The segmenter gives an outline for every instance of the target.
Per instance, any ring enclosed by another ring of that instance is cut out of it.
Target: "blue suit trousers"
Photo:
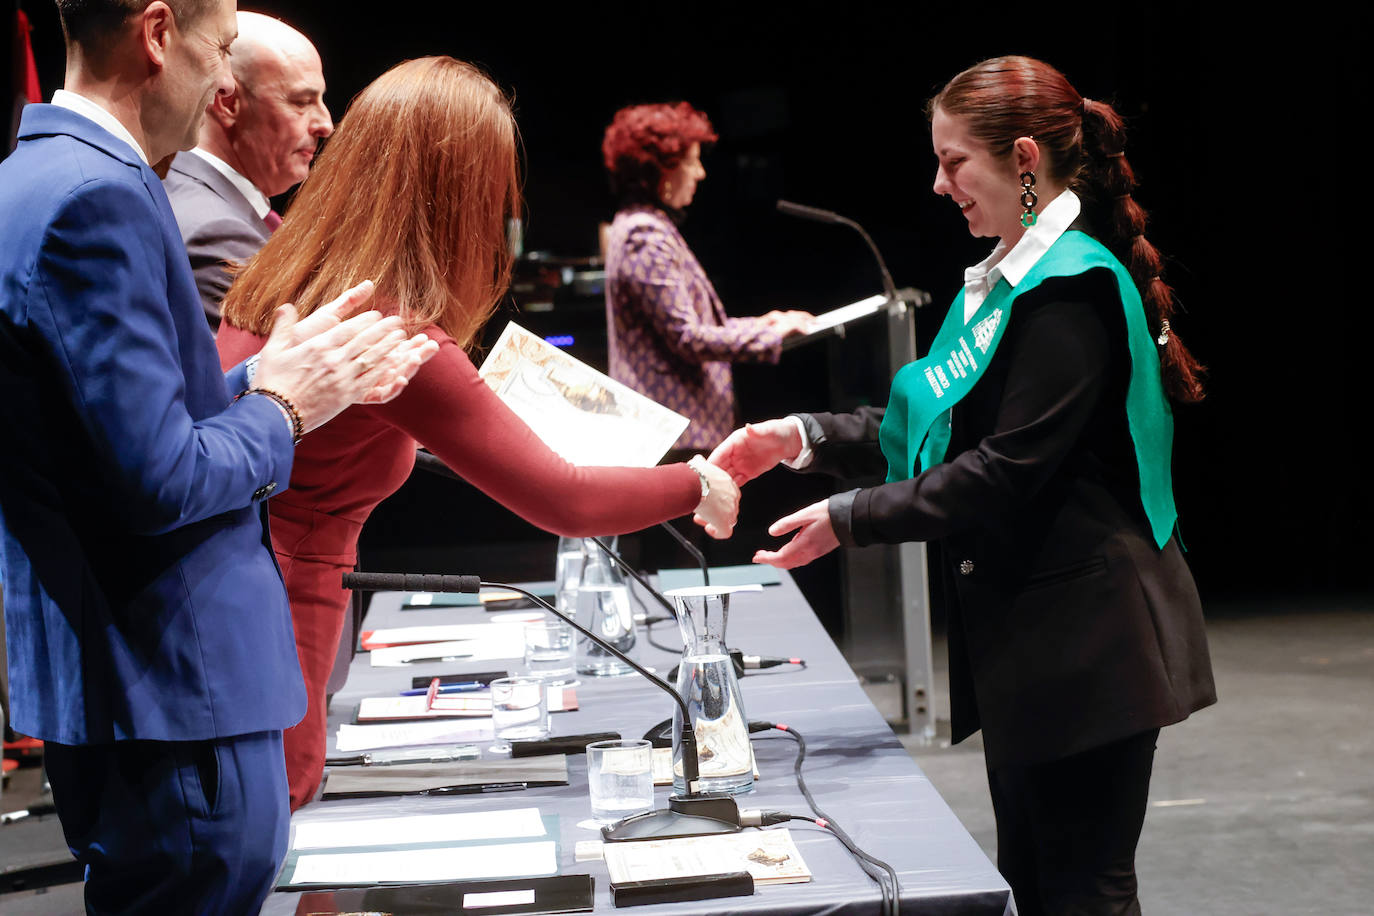
[[[47,742],[45,758],[54,798],[69,847],[86,869],[85,902],[89,914],[257,914],[272,888],[279,864],[285,856],[289,829],[288,798],[281,731],[270,731],[218,739],[179,742],[136,740],[78,747]]]

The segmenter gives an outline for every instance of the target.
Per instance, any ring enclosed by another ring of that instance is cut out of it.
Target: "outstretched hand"
[[[768,529],[770,536],[779,537],[793,531],[798,532],[792,539],[776,551],[761,550],[756,552],[753,562],[789,569],[805,565],[837,548],[839,543],[829,516],[828,500],[822,500],[774,522]]]
[[[717,539],[725,539],[731,536],[737,519],[740,494],[738,487],[724,471],[708,463],[698,454],[688,464],[706,477],[709,491],[696,507],[693,520],[704,528],[708,535]]]
[[[795,458],[802,451],[802,439],[796,423],[789,419],[777,419],[748,425],[731,433],[709,456],[708,461],[728,473],[737,485],[741,485],[757,477],[783,460]]]

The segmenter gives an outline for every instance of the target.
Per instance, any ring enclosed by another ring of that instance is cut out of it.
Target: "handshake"
[[[695,510],[694,521],[703,526],[711,537],[722,539],[730,537],[737,519],[740,494],[739,487],[781,462],[798,458],[805,446],[799,424],[791,419],[775,419],[734,430],[706,459],[696,456],[689,463],[708,483],[709,491]],[[777,551],[759,550],[754,556],[753,561],[788,569],[806,564],[840,546],[828,514],[828,500],[822,500],[774,522],[768,529],[771,536],[779,537],[795,530],[797,534]]]

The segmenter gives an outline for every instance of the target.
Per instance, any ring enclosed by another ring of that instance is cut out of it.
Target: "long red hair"
[[[435,324],[462,346],[468,345],[507,291],[513,259],[506,224],[521,209],[516,128],[508,98],[481,69],[449,57],[427,57],[398,64],[357,95],[295,198],[287,218],[263,248],[243,267],[223,302],[223,317],[230,325],[260,334],[269,333],[275,306],[291,301],[304,316],[363,279],[376,281],[376,307],[400,314],[411,331]]]

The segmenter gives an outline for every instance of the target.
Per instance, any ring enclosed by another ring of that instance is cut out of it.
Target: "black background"
[[[986,254],[988,242],[969,238],[956,207],[930,192],[934,169],[923,103],[951,75],[981,58],[1008,53],[1034,54],[1056,65],[1088,96],[1111,101],[1130,119],[1129,156],[1142,182],[1137,198],[1152,212],[1151,238],[1170,258],[1169,275],[1187,312],[1173,324],[1211,371],[1210,395],[1202,405],[1176,410],[1175,476],[1182,530],[1204,597],[1369,591],[1371,559],[1368,365],[1368,257],[1362,244],[1374,217],[1374,172],[1370,159],[1369,13],[1300,5],[1263,17],[1252,7],[1031,4],[948,3],[936,6],[865,3],[504,5],[405,3],[261,2],[245,7],[281,16],[313,38],[324,59],[330,109],[338,120],[352,95],[390,65],[408,57],[444,53],[483,64],[513,94],[526,152],[527,246],[572,256],[595,253],[597,224],[613,212],[599,156],[600,135],[617,107],[637,102],[685,99],[708,112],[721,135],[684,231],[733,315],[793,306],[821,311],[878,291],[876,273],[858,237],[837,228],[786,220],[772,209],[779,197],[836,210],[864,223],[884,253],[897,283],[931,290],[939,307],[921,313],[918,339],[928,341],[966,266]],[[747,371],[740,376],[742,410],[814,408],[815,374],[786,360],[778,377]],[[26,0],[45,97],[61,85],[61,33],[51,3]]]

